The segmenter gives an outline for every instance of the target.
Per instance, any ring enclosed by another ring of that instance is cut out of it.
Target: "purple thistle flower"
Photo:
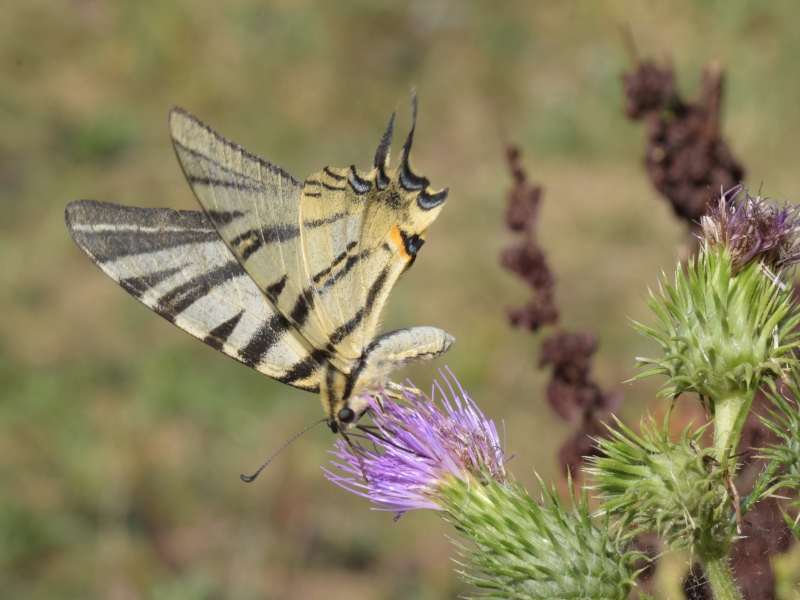
[[[716,206],[710,208],[707,215],[701,218],[702,236],[712,249],[724,246],[728,248],[731,255],[733,274],[737,273],[753,259],[758,258],[766,266],[778,273],[791,266],[800,262],[800,242],[797,237],[800,232],[800,208],[785,204],[781,207],[765,198],[751,197],[741,184],[720,195]],[[744,190],[745,198],[736,205],[733,201]]]
[[[443,374],[453,400],[448,398],[441,386],[436,381],[432,398],[437,388],[442,397],[441,408],[431,399],[413,394],[404,389],[406,404],[395,402],[384,394],[380,401],[370,397],[370,411],[375,428],[361,428],[362,434],[351,435],[352,446],[341,439],[337,440],[335,450],[329,451],[340,460],[331,462],[342,474],[323,468],[328,479],[347,490],[367,498],[378,505],[377,510],[398,511],[398,517],[405,511],[415,509],[441,510],[440,494],[450,478],[477,482],[488,477],[500,482],[506,482],[505,455],[495,424],[486,418],[457,382],[460,395],[455,392],[448,378]]]

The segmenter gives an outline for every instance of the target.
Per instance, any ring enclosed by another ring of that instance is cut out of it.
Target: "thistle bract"
[[[695,392],[714,401],[732,393],[753,391],[759,387],[764,377],[779,377],[790,356],[790,350],[796,346],[796,335],[791,332],[798,322],[798,315],[791,302],[791,292],[784,286],[775,284],[762,272],[757,262],[750,262],[736,276],[732,275],[732,261],[727,249],[722,248],[717,252],[706,249],[702,251],[697,263],[690,262],[687,275],[678,267],[674,286],[665,279],[658,295],[651,292],[649,305],[656,316],[656,329],[639,324],[634,324],[639,331],[657,341],[664,351],[664,357],[659,359],[640,359],[640,364],[651,368],[634,379],[639,379],[658,374],[668,376],[668,381],[659,395],[675,397],[684,392]]]
[[[504,485],[492,480],[485,483],[477,495],[461,480],[447,494],[448,504],[447,519],[455,525],[460,535],[475,546],[456,543],[467,561],[461,574],[465,580],[487,590],[485,596],[521,599],[603,599],[624,600],[628,598],[637,576],[636,561],[645,558],[641,552],[630,550],[630,537],[621,537],[609,532],[607,519],[598,523],[592,521],[588,507],[588,495],[576,501],[570,480],[572,510],[567,510],[554,490],[548,490],[542,480],[542,503],[536,503],[514,480]]]
[[[797,386],[800,381],[798,370],[794,368],[791,386],[787,386],[791,396],[791,400],[779,393],[768,394],[775,410],[770,410],[770,418],[761,418],[762,422],[774,433],[782,443],[762,449],[761,457],[771,461],[770,465],[761,476],[755,489],[761,491],[753,501],[757,501],[771,495],[786,494],[787,490],[794,493],[795,499],[792,503],[795,508],[800,506],[800,501],[795,498],[800,491],[800,391]],[[800,540],[800,523],[787,513],[783,512],[787,524],[794,535]],[[764,486],[757,485],[763,481]]]

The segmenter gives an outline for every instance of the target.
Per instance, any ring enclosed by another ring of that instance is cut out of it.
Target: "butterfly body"
[[[229,141],[188,113],[176,108],[170,113],[170,130],[178,159],[204,211],[135,208],[91,201],[72,202],[67,208],[66,221],[73,239],[105,273],[147,306],[206,343],[276,380],[320,394],[330,428],[338,432],[354,425],[367,407],[362,394],[375,392],[395,369],[414,361],[432,359],[446,351],[454,339],[439,329],[423,326],[376,336],[381,310],[398,276],[413,263],[424,240],[424,232],[438,214],[448,192],[431,190],[427,179],[412,172],[408,159],[414,128],[408,136],[397,168],[388,167],[393,118],[379,146],[371,172],[327,167],[301,183],[286,172]]]

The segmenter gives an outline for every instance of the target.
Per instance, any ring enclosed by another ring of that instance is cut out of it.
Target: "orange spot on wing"
[[[413,258],[408,253],[405,246],[402,235],[397,225],[393,225],[389,232],[389,235],[392,241],[398,249],[402,257],[407,260],[411,260]]]

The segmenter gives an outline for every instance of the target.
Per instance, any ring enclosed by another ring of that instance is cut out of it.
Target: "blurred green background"
[[[540,235],[555,274],[563,327],[597,329],[601,342],[594,373],[602,386],[624,391],[623,416],[633,422],[650,403],[657,382],[623,385],[646,346],[626,319],[649,319],[642,297],[663,268],[670,272],[687,237],[684,228],[652,190],[641,167],[644,129],[624,119],[620,74],[631,67],[621,41],[620,26],[629,25],[643,56],[672,56],[684,95],[692,95],[702,66],[715,57],[728,69],[724,130],[752,185],[778,200],[798,198],[800,189],[800,7],[795,0],[672,2],[650,0],[524,1],[419,0],[415,2],[202,0],[3,0],[0,14],[0,598],[217,599],[454,599],[465,587],[454,574],[448,526],[434,513],[408,513],[398,522],[325,481],[320,469],[334,440],[322,426],[297,441],[250,486],[238,480],[297,431],[321,415],[318,398],[276,383],[215,352],[150,312],[107,279],[73,244],[63,224],[64,206],[73,199],[88,198],[138,206],[198,207],[172,152],[167,126],[169,107],[180,104],[241,145],[303,178],[326,165],[368,167],[389,115],[397,106],[400,133],[407,129],[410,87],[417,86],[420,105],[414,163],[437,186],[450,186],[450,198],[414,268],[400,280],[386,310],[385,328],[426,324],[444,328],[459,340],[439,364],[402,372],[425,390],[441,365],[448,364],[491,418],[505,421],[513,472],[535,493],[534,468],[546,479],[556,478],[555,453],[570,430],[542,403],[545,375],[535,367],[540,338],[507,327],[504,307],[526,300],[529,292],[498,266],[498,251],[510,241],[501,221],[507,178],[502,139],[520,144],[531,176],[545,187]],[[783,589],[791,596],[792,569],[785,569]]]

